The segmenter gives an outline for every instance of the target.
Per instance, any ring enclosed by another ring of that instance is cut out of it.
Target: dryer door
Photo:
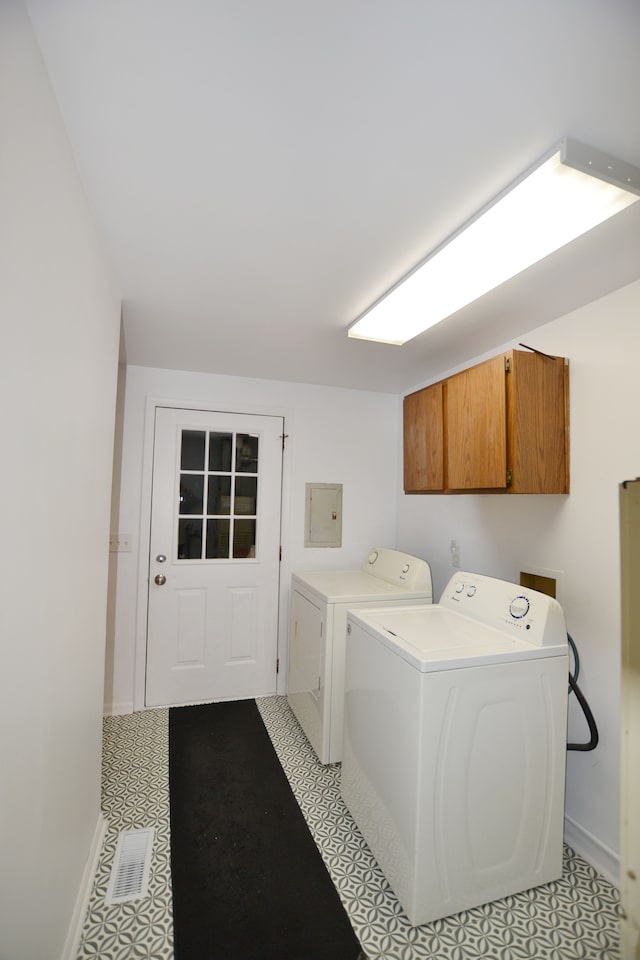
[[[324,715],[323,700],[321,696],[321,672],[324,653],[323,619],[321,609],[295,589],[292,594],[291,613],[291,643],[288,684],[288,702],[321,761],[326,762],[323,758],[323,731]]]

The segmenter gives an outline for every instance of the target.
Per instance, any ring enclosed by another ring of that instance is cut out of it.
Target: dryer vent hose
[[[579,671],[579,659],[577,649],[571,636],[567,634],[568,640],[573,652],[574,658],[574,674],[569,673],[569,690],[574,692],[583,712],[589,726],[590,738],[588,742],[584,743],[567,743],[567,750],[586,751],[594,750],[598,744],[599,736],[594,717],[588,703],[577,684],[577,678]]]

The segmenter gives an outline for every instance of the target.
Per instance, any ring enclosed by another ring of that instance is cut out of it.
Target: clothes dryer
[[[379,547],[370,552],[361,569],[341,571],[323,570],[297,573],[292,576],[290,650],[288,684],[288,702],[322,764],[341,761],[342,752],[345,646],[347,610],[374,605],[392,606],[432,603],[432,584],[430,567],[425,560],[392,549]]]
[[[460,571],[452,577],[438,604],[349,611],[346,656],[344,739],[341,787],[343,798],[412,924],[420,925],[562,877],[568,678],[567,636],[563,611],[554,599],[511,583]]]

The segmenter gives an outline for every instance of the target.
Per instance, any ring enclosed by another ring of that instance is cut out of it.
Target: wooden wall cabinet
[[[534,352],[511,350],[404,397],[404,489],[409,493],[477,491],[519,493],[569,493],[568,450],[568,363],[563,357],[550,357]]]
[[[423,389],[404,398],[404,483],[406,492],[442,491],[444,487],[443,383],[439,382]]]

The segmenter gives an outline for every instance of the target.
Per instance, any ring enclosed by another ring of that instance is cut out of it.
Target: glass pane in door
[[[239,519],[234,521],[233,550],[233,557],[237,559],[245,559],[255,557],[255,545],[256,523],[255,519]]]
[[[181,470],[204,470],[205,454],[205,443],[206,433],[202,431],[183,430],[181,440],[181,460],[180,464]]]
[[[208,519],[207,524],[206,555],[206,559],[229,559],[230,519]]]
[[[178,527],[178,559],[201,559],[202,555],[202,531],[203,523],[202,519],[180,519]]]
[[[233,433],[227,433],[211,432],[209,435],[209,461],[208,468],[210,472],[231,472],[232,455]]]
[[[246,434],[236,434],[236,471],[239,473],[257,473],[258,467],[258,436]]]
[[[234,513],[242,515],[256,515],[257,511],[257,477],[236,477],[235,482],[235,490]]]
[[[179,514],[184,515],[203,514],[204,474],[188,474],[182,473],[180,477],[180,493]]]
[[[229,515],[231,506],[231,476],[222,476],[214,475],[208,477],[208,490],[207,511],[208,515]]]

